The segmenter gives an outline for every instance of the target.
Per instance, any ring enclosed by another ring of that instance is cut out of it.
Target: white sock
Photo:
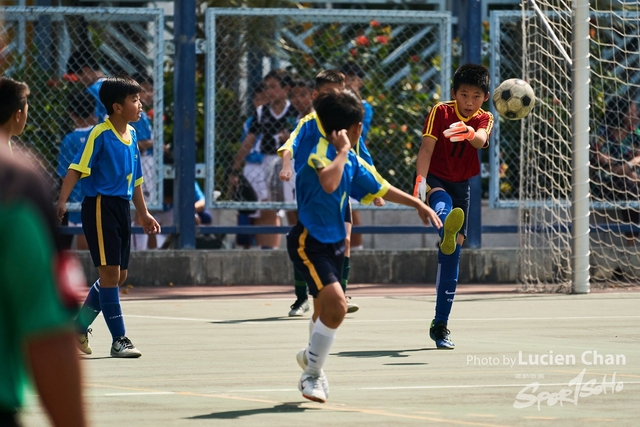
[[[312,336],[315,325],[315,323],[312,316],[310,319],[308,327],[309,331],[308,344],[309,347],[311,340],[311,336]]]
[[[309,346],[307,350],[308,365],[305,372],[312,375],[319,375],[329,354],[331,346],[335,338],[338,329],[331,329],[324,325],[320,319],[317,319],[315,323]]]

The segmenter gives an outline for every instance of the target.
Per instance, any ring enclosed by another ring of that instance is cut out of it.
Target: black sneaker
[[[442,321],[436,323],[434,319],[431,324],[429,332],[431,339],[435,341],[437,348],[442,349],[454,349],[455,345],[450,339],[450,332],[447,328],[447,324]]]
[[[310,306],[307,298],[304,299],[297,299],[294,303],[294,304],[290,306],[290,311],[288,315],[290,317],[298,317],[303,316],[303,314],[310,310]]]

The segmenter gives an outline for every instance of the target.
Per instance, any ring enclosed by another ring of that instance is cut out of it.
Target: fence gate
[[[373,106],[373,120],[366,142],[379,172],[393,185],[411,192],[416,159],[421,140],[422,127],[429,108],[441,99],[449,100],[451,72],[451,13],[406,11],[250,9],[209,9],[206,13],[207,51],[206,112],[206,194],[212,194],[216,189],[223,194],[215,204],[206,198],[211,207],[237,209],[295,207],[281,202],[255,203],[233,201],[227,186],[227,173],[240,146],[243,123],[252,113],[251,93],[256,84],[270,69],[286,67],[295,78],[312,81],[319,70],[336,67],[353,60],[365,71],[364,84],[359,94]]]

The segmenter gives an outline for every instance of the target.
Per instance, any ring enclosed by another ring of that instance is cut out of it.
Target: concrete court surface
[[[351,286],[349,291],[362,310],[347,317],[340,329],[325,368],[331,386],[327,404],[306,401],[296,389],[301,372],[293,357],[307,342],[309,313],[303,318],[285,317],[293,300],[290,286],[260,287],[134,288],[121,298],[129,336],[143,354],[141,359],[117,360],[109,357],[110,336],[101,316],[95,321],[91,338],[94,354],[82,358],[88,414],[91,426],[413,426],[436,425],[471,426],[633,426],[640,425],[640,292],[629,290],[596,292],[586,295],[514,293],[515,286],[459,286],[449,325],[456,350],[436,350],[427,333],[435,302],[433,286]],[[47,426],[37,401],[26,408],[21,418],[25,427]]]

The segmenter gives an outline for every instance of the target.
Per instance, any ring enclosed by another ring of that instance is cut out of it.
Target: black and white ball
[[[499,115],[508,120],[518,120],[527,116],[533,109],[535,102],[535,94],[532,88],[528,83],[520,79],[514,78],[503,81],[495,90],[493,94],[493,100],[495,108]]]

